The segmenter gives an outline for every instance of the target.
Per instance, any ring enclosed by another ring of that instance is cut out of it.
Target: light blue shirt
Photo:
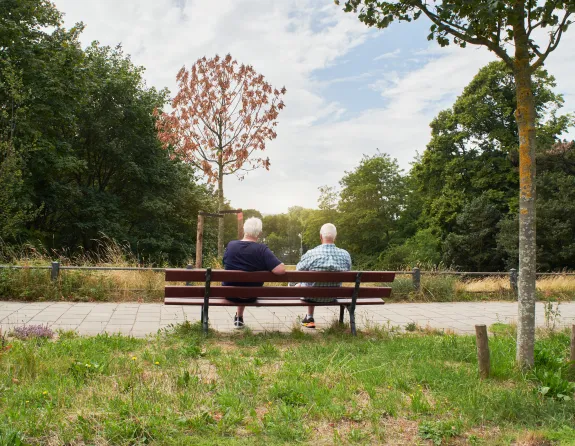
[[[302,257],[296,268],[299,271],[350,271],[352,266],[350,254],[345,250],[337,247],[333,244],[323,244],[306,252]],[[304,283],[303,286],[341,286],[341,283],[333,282],[318,282],[314,283]]]

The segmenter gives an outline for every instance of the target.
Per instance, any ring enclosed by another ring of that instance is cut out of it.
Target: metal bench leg
[[[350,322],[351,332],[353,336],[356,336],[355,313],[357,297],[358,297],[361,280],[362,273],[358,272],[356,276],[355,286],[354,291],[352,297],[352,301],[350,306],[348,306],[348,311],[350,315]]]
[[[202,307],[202,325],[204,334],[208,335],[208,307],[209,309],[208,305],[206,305]]]
[[[204,294],[204,303],[202,307],[202,313],[201,317],[203,332],[206,336],[208,333],[208,316],[209,302],[211,282],[211,268],[206,269],[205,293]]]
[[[353,336],[356,336],[357,334],[356,330],[355,317],[355,308],[348,307],[348,309],[350,317],[350,322],[351,332]]]
[[[344,322],[345,307],[344,305],[340,305],[340,309],[339,322],[341,324],[345,323]]]

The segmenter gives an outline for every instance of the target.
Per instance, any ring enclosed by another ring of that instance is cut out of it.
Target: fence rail
[[[0,265],[0,269],[16,269],[25,270],[29,269],[46,270],[50,271],[51,280],[57,281],[62,270],[110,271],[142,271],[165,272],[166,268],[143,267],[113,267],[91,266],[64,266],[57,262],[52,262],[51,265]],[[510,284],[512,290],[517,293],[518,272],[515,268],[507,272],[472,272],[450,271],[422,271],[416,267],[411,270],[391,271],[398,275],[411,275],[414,291],[420,291],[421,287],[421,275],[446,275],[469,276],[509,276]],[[539,272],[536,276],[575,276],[575,272]],[[187,265],[187,269],[193,269],[194,265]]]

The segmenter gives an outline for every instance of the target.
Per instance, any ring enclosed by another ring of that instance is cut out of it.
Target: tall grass
[[[161,302],[165,285],[163,273],[148,271],[107,271],[61,270],[57,281],[51,281],[49,270],[19,269],[0,269],[0,299],[34,301],[128,301]],[[444,302],[490,300],[515,300],[517,296],[511,291],[508,277],[492,277],[473,279],[460,276],[435,274],[422,274],[420,292],[413,290],[412,275],[399,273],[392,285],[392,296],[387,301]],[[18,248],[0,243],[0,263],[27,266],[48,266],[52,260],[58,260],[62,266],[104,266],[127,267],[146,266],[133,253],[128,246],[104,237],[98,241],[99,247],[95,252],[71,255],[66,251],[50,251],[29,245],[25,245]],[[538,297],[543,300],[570,300],[575,298],[575,276],[554,276],[538,278],[537,283]],[[210,257],[203,263],[213,268],[222,268],[221,261]],[[287,270],[294,270],[296,266],[290,265]]]
[[[61,270],[57,281],[51,281],[49,270],[23,269],[0,269],[0,299],[10,299],[32,301],[158,301],[162,299],[164,283],[164,274],[160,272],[144,271],[107,271]],[[104,237],[98,241],[98,249],[92,252],[71,254],[66,250],[58,251],[35,247],[31,245],[16,247],[0,243],[0,263],[24,266],[45,266],[56,260],[63,266],[135,267],[148,265],[142,264],[126,244],[121,244],[111,239]]]

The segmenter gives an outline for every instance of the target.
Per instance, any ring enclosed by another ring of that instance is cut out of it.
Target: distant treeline
[[[153,111],[166,105],[169,91],[146,87],[142,68],[134,65],[120,47],[110,48],[95,43],[83,50],[79,42],[82,24],[68,30],[61,27],[61,16],[51,3],[38,0],[7,0],[0,3],[0,239],[6,253],[18,252],[11,248],[30,244],[56,252],[89,253],[102,249],[101,239],[106,236],[130,248],[140,263],[181,265],[194,260],[197,212],[216,210],[214,191],[206,186],[196,171],[158,143]],[[517,266],[518,242],[518,134],[515,119],[515,94],[513,77],[501,63],[492,63],[482,69],[451,108],[443,111],[431,122],[432,138],[407,174],[385,152],[364,158],[354,170],[344,174],[339,185],[322,186],[317,210],[292,207],[288,213],[263,217],[265,242],[287,263],[296,263],[303,252],[317,244],[320,225],[329,221],[338,225],[338,244],[351,252],[356,267],[393,269],[420,264],[489,271]],[[564,99],[554,91],[554,79],[541,69],[535,75],[538,122],[537,190],[537,232],[539,269],[575,268],[575,144],[558,139],[573,123],[572,116],[559,114]],[[216,224],[207,223],[204,244],[208,261],[215,255]],[[236,219],[233,215],[226,217],[226,242],[236,236]],[[256,210],[245,210],[245,217],[262,215]]]

